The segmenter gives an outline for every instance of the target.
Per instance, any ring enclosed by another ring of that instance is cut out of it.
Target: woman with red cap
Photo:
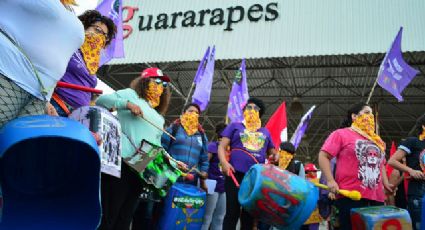
[[[123,158],[129,157],[135,153],[136,149],[134,145],[140,143],[145,140],[157,146],[161,146],[161,138],[162,132],[144,119],[147,119],[158,127],[164,127],[164,115],[168,108],[170,97],[170,92],[167,86],[170,81],[169,77],[164,75],[160,69],[156,68],[147,68],[142,72],[140,77],[138,77],[131,82],[130,88],[119,90],[112,94],[100,96],[96,102],[96,104],[110,109],[117,110],[118,118],[120,122],[124,138],[122,138],[122,150],[121,154]],[[109,175],[103,174],[101,183],[102,211],[103,211],[101,224],[99,229],[129,229],[130,225],[138,198],[142,191],[143,186],[142,181],[138,174],[130,168],[127,164],[122,162],[121,177],[117,178]]]

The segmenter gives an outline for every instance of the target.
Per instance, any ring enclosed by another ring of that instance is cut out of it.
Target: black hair
[[[295,151],[295,147],[291,142],[287,141],[284,141],[286,142],[282,142],[280,145],[280,149],[292,154],[294,154],[296,150]]]
[[[244,108],[245,109],[248,104],[252,103],[256,105],[260,108],[259,115],[261,119],[262,116],[265,112],[266,108],[264,103],[261,99],[253,97],[250,97],[247,102],[247,103]]]
[[[184,107],[183,113],[184,112],[188,109],[190,108],[188,107],[194,106],[192,107],[196,107],[199,112],[200,115],[201,111],[201,110],[199,105],[195,103],[191,103],[187,105]]]
[[[425,124],[425,114],[421,116],[416,122],[416,127],[417,135],[420,136],[418,135],[422,134],[423,130],[422,126],[424,126]]]
[[[216,132],[218,138],[219,138],[223,137],[221,136],[221,132],[226,128],[226,124],[221,122],[221,123],[216,124],[215,128],[215,132]]]
[[[359,114],[359,113],[365,106],[369,106],[368,104],[364,103],[358,103],[354,105],[353,105],[347,112],[346,116],[342,122],[340,128],[344,128],[349,127],[351,126],[353,121],[352,118],[352,114]]]
[[[78,17],[79,19],[83,24],[85,30],[97,22],[101,22],[101,23],[105,24],[108,29],[107,38],[107,42],[106,40],[105,46],[109,45],[112,39],[115,38],[115,35],[117,31],[116,26],[113,21],[109,18],[102,15],[97,11],[95,10],[87,10],[82,14]]]

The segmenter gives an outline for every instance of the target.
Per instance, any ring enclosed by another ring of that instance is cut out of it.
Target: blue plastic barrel
[[[263,165],[257,164],[250,168],[242,181],[238,195],[238,199],[242,207],[254,217],[265,223],[272,225],[280,229],[299,229],[309,217],[317,205],[318,197],[318,189],[310,182],[287,171],[271,165]]]
[[[62,117],[53,117],[45,115],[22,117],[11,121],[0,129],[0,181],[2,189],[4,202],[2,222],[0,224],[0,229],[95,229],[99,224],[101,212],[99,187],[100,181],[100,163],[99,152],[96,142],[88,129],[78,122]]]
[[[159,223],[159,229],[162,230],[196,230],[201,229],[202,224],[205,211],[206,193],[202,190],[192,185],[177,183],[172,186],[167,195],[165,201],[164,206],[161,217]]]

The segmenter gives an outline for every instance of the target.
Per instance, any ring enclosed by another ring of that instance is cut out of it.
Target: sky
[[[94,9],[96,8],[98,0],[77,0],[78,7],[74,7],[75,12],[78,16],[79,15],[85,11],[85,10]],[[109,94],[115,91],[98,78],[98,83],[96,87],[96,89],[100,89],[103,90],[103,94]]]

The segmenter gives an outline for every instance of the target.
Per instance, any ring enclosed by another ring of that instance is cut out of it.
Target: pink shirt
[[[349,128],[343,128],[335,131],[328,137],[321,149],[323,151],[337,158],[335,179],[340,189],[352,190],[356,190],[360,192],[363,198],[383,202],[385,197],[381,175],[381,170],[385,162],[385,154],[372,142]]]

